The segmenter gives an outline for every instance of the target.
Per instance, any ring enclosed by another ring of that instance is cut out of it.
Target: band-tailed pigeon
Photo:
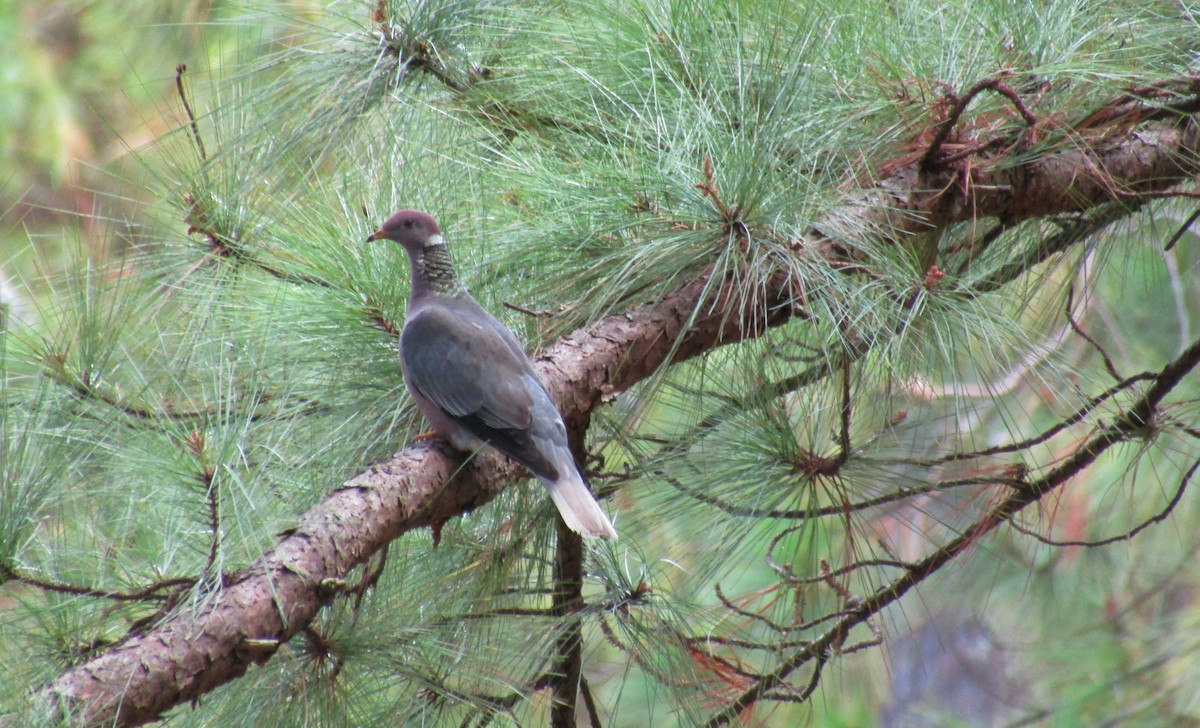
[[[616,538],[615,530],[590,493],[569,449],[564,421],[518,340],[499,320],[479,306],[457,278],[439,226],[429,214],[414,210],[402,210],[391,217],[367,241],[386,239],[400,243],[409,255],[412,271],[411,290],[400,345],[400,359],[408,390],[435,430],[458,449],[473,450],[486,443],[528,468],[544,484],[568,527],[586,537]]]

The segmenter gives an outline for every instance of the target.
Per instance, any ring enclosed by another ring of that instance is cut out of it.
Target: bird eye
[[[414,225],[414,221],[410,219],[407,219],[403,221],[403,226],[406,228],[412,228]]]

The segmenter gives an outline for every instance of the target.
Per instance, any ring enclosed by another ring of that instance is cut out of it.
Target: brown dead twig
[[[702,196],[710,200],[724,226],[723,235],[732,236],[737,240],[740,249],[745,252],[749,243],[749,230],[742,217],[746,212],[736,205],[732,205],[723,198],[717,185],[711,156],[705,156],[702,165],[703,180],[695,185],[696,189],[700,190]]]
[[[977,83],[961,96],[949,91],[947,96],[951,104],[951,108],[945,120],[938,125],[937,130],[920,161],[920,168],[929,169],[939,162],[946,163],[938,158],[944,144],[972,101],[985,90],[990,90],[1007,98],[1025,121],[1028,129],[1032,131],[1037,125],[1037,119],[1027,107],[1019,95],[1003,82],[1004,76],[996,76]],[[980,151],[994,143],[989,142],[979,147]]]

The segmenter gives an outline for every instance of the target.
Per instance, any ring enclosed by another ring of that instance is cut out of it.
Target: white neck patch
[[[443,236],[439,234],[436,234],[429,237],[425,244],[425,247],[430,247],[435,246],[444,245],[445,243]]]

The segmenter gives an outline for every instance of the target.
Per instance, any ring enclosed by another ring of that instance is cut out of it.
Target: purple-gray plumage
[[[390,217],[367,241],[387,239],[400,243],[409,256],[412,270],[411,290],[400,345],[400,358],[408,390],[435,430],[456,448],[471,450],[487,444],[527,467],[545,486],[568,527],[586,537],[616,538],[616,531],[591,494],[571,454],[562,418],[520,343],[504,324],[477,304],[457,278],[438,223],[428,214],[414,210],[403,210]]]

